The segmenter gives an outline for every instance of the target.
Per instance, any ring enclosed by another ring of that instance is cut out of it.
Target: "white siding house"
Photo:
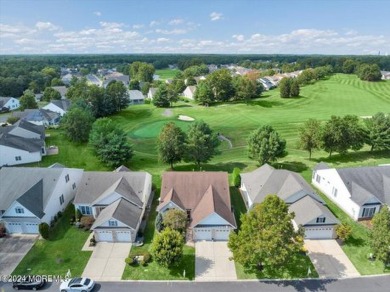
[[[390,172],[390,166],[366,167],[346,168],[342,169],[328,168],[325,164],[321,164],[314,169],[312,176],[312,184],[322,191],[325,195],[333,201],[351,217],[355,220],[359,220],[373,217],[380,209],[382,205],[390,203]]]
[[[3,167],[0,171],[0,179],[2,186],[0,189],[0,219],[4,221],[8,233],[38,233],[38,224],[44,222],[50,224],[54,217],[59,211],[63,211],[76,194],[76,189],[81,179],[82,173],[82,169],[62,168],[31,168],[23,167],[13,168]]]
[[[20,107],[20,103],[19,100],[13,97],[0,97],[0,109],[2,109],[4,107],[8,108],[10,110],[15,110],[19,108]]]

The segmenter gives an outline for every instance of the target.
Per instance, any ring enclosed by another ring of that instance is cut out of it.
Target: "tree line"
[[[360,150],[366,144],[370,146],[371,151],[378,150],[390,149],[390,115],[379,112],[370,118],[366,119],[361,123],[358,117],[354,115],[347,115],[343,117],[333,116],[327,121],[323,123],[315,119],[308,119],[299,130],[299,147],[309,152],[309,159],[311,159],[312,151],[322,149],[329,153],[330,158],[334,151],[344,155],[348,150]]]

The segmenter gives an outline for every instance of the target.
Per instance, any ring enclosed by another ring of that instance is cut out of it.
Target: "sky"
[[[390,0],[213,0],[30,0],[0,0],[0,54],[95,54],[172,53],[270,54],[379,54],[383,55],[390,54]]]

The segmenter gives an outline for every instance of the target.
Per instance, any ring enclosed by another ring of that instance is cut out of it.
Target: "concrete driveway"
[[[36,235],[15,235],[5,238],[0,238],[0,275],[10,275],[24,257],[34,244],[38,236]]]
[[[342,278],[357,277],[361,275],[359,273],[349,259],[345,254],[336,240],[305,240],[305,245],[308,251],[308,254],[316,269],[321,279],[322,278]]]
[[[99,242],[94,248],[93,252],[83,272],[82,276],[91,278],[96,281],[120,281],[125,267],[125,258],[128,257],[132,244],[130,243],[117,243]]]
[[[227,242],[220,242],[200,241],[195,243],[195,281],[232,281],[237,280],[236,272],[234,262],[229,260],[229,257],[232,257],[232,253],[227,246]]]

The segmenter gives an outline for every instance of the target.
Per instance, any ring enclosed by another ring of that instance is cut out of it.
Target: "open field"
[[[159,69],[155,71],[155,74],[159,76],[160,78],[160,80],[173,79],[174,77],[180,70],[176,69]]]
[[[329,79],[301,88],[301,97],[290,99],[280,99],[278,89],[264,93],[263,97],[252,101],[248,104],[232,103],[207,107],[199,106],[194,103],[179,102],[172,108],[173,116],[167,117],[163,115],[164,109],[156,108],[151,105],[143,105],[130,107],[112,118],[118,126],[123,128],[128,134],[130,140],[134,146],[135,156],[129,167],[135,169],[141,169],[149,171],[153,174],[160,175],[168,166],[158,162],[156,147],[156,138],[161,128],[166,122],[173,121],[185,128],[176,118],[180,115],[187,115],[199,120],[203,120],[209,124],[215,132],[220,132],[232,141],[233,148],[229,149],[224,143],[220,146],[222,153],[207,164],[201,167],[205,170],[223,170],[231,172],[234,166],[246,170],[252,170],[258,166],[256,162],[252,161],[247,157],[246,140],[251,131],[264,124],[271,124],[287,142],[288,155],[278,161],[283,166],[302,173],[306,177],[310,176],[311,169],[318,161],[326,161],[336,166],[359,165],[373,165],[390,162],[390,154],[382,153],[369,153],[367,147],[358,152],[352,152],[341,158],[337,153],[329,160],[327,152],[319,151],[313,153],[313,159],[309,160],[306,152],[297,148],[299,126],[309,118],[315,118],[321,120],[327,120],[332,115],[339,115],[354,114],[360,116],[370,116],[379,111],[390,112],[390,81],[384,82],[372,83],[360,81],[356,76],[338,74]],[[183,164],[176,165],[177,170],[189,170],[194,169],[195,165]]]

